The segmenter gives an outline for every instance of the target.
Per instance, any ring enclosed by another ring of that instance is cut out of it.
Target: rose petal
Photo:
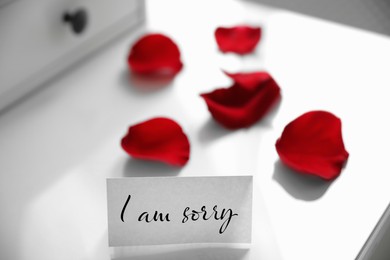
[[[128,63],[129,67],[133,72],[141,74],[163,74],[174,75],[180,71],[183,65],[180,59],[180,52],[178,46],[173,41],[173,40],[166,36],[161,34],[148,34],[139,39],[133,46],[128,57]]]
[[[341,170],[349,155],[344,146],[341,129],[341,120],[331,113],[324,111],[312,111],[304,114],[292,121],[285,127],[281,136],[276,143],[276,149],[281,160],[288,166],[297,171],[307,174],[315,175],[327,180],[331,180],[339,176]]]
[[[268,75],[267,79],[259,82],[255,87],[249,88],[236,83],[231,88],[223,88],[214,90],[213,92],[201,94],[207,104],[208,108],[214,119],[227,128],[232,129],[236,129],[250,126],[262,118],[269,110],[280,98],[280,88],[272,77],[267,72],[261,72]]]
[[[130,127],[126,136],[122,139],[121,144],[122,148],[131,156],[135,158],[160,161],[169,164],[177,166],[184,166],[189,159],[190,151],[190,145],[187,137],[180,126],[173,120],[166,118],[154,118],[147,121],[134,125]]]
[[[239,54],[246,54],[252,52],[255,48],[261,37],[261,27],[240,26],[236,26],[230,28],[218,27],[215,32],[215,37],[220,50],[223,52],[231,52]]]
[[[261,71],[259,72],[255,72],[235,73],[229,73],[225,71],[224,72],[225,74],[232,79],[235,83],[240,85],[240,86],[249,90],[253,90],[263,82],[268,80],[272,77],[269,74],[269,73]]]

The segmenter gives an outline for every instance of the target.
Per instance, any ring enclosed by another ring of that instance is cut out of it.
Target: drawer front
[[[3,5],[0,10],[0,110],[8,105],[77,61],[121,33],[139,24],[144,20],[144,3],[140,0],[82,0],[78,1],[60,0],[15,0]],[[74,33],[69,23],[64,22],[63,17],[65,13],[73,13],[81,8],[87,12],[87,24],[84,31],[79,34]]]

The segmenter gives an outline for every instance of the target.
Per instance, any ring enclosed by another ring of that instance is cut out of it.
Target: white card
[[[119,178],[107,179],[108,224],[109,246],[157,245],[166,244],[199,243],[251,243],[252,215],[252,197],[253,183],[252,176],[222,177],[147,177]]]

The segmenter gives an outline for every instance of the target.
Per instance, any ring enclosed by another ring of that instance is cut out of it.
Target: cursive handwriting
[[[189,220],[194,222],[199,220],[208,221],[211,219],[218,221],[223,221],[219,229],[219,234],[223,234],[226,230],[231,222],[232,218],[239,215],[233,212],[231,208],[219,210],[217,205],[213,206],[212,211],[207,211],[207,207],[203,206],[198,210],[191,209],[190,207],[186,207],[183,212],[183,217],[181,223],[185,224]],[[154,211],[154,213],[150,213],[144,210],[137,218],[138,222],[144,222],[148,223],[155,222],[171,222],[170,213],[165,214],[158,211]],[[121,221],[124,222],[124,216],[129,203],[131,199],[131,195],[128,195],[121,212],[120,217]]]
[[[207,213],[206,206],[202,206],[200,210],[201,211],[192,210],[189,213],[190,207],[187,207],[184,209],[182,223],[185,223],[191,218],[192,221],[196,221],[202,217],[202,219],[206,221],[213,217],[214,217],[215,220],[225,220],[222,224],[219,230],[219,234],[223,234],[229,225],[231,220],[233,216],[238,216],[238,214],[234,213],[233,213],[232,209],[227,209],[223,208],[219,216],[218,215],[217,205],[216,204],[213,208],[213,212],[207,217]]]

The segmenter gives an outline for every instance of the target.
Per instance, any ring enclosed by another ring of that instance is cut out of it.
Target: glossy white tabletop
[[[136,32],[113,43],[93,57],[52,81],[35,94],[0,114],[0,249],[1,259],[51,260],[56,259],[92,260],[111,259],[107,241],[106,177],[157,176],[209,176],[249,174],[254,175],[253,242],[249,248],[197,245],[148,247],[133,247],[121,259],[327,259],[354,259],[390,200],[388,160],[390,143],[389,102],[390,38],[295,14],[269,9],[252,2],[240,1],[152,1],[147,2],[147,24]],[[340,177],[328,183],[305,178],[289,171],[279,162],[274,145],[286,124],[304,112],[319,109],[327,110],[342,118],[344,142],[351,156]],[[264,69],[268,70],[282,87],[281,105],[262,121],[248,129],[233,131],[225,130],[214,122],[199,94],[231,83],[220,69],[233,72]],[[181,124],[191,143],[191,159],[183,169],[130,159],[122,150],[119,144],[128,126],[155,116],[171,117]],[[125,59],[133,40],[147,31],[161,32],[171,36],[178,44],[182,53],[184,68],[172,82],[145,82],[129,75]],[[254,54],[242,57],[218,52],[213,35],[214,29],[221,25],[233,25],[244,23],[263,26],[263,39]],[[166,85],[154,90],[145,91],[148,85]]]

